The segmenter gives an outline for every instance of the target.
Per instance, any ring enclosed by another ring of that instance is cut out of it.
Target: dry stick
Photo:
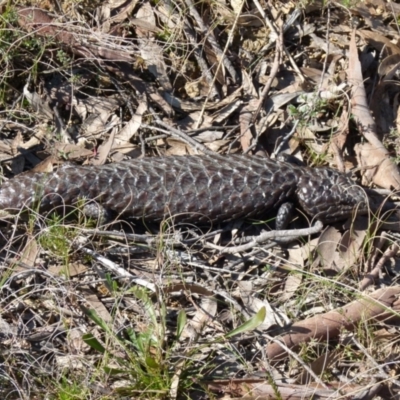
[[[245,137],[244,136],[256,121],[259,114],[268,94],[271,87],[272,83],[276,76],[279,70],[279,67],[282,61],[282,56],[283,34],[281,30],[279,37],[276,42],[276,48],[274,60],[269,78],[265,86],[264,87],[259,100],[258,105],[256,110],[250,119],[250,117],[243,116],[243,119],[250,120],[245,130],[241,133],[241,137]],[[258,139],[259,135],[257,133],[257,137],[253,141],[252,145],[248,146],[244,151],[243,154],[247,154],[254,148],[257,146]],[[251,111],[245,108],[241,111],[248,113]],[[241,147],[245,147],[243,143]]]
[[[158,235],[152,235],[142,234],[144,235],[123,232],[113,231],[104,231],[96,229],[81,229],[80,232],[90,235],[97,236],[108,237],[112,239],[124,239],[132,241],[136,243],[143,243],[148,246],[157,245],[161,242],[167,245],[175,245],[179,244],[183,242],[182,235],[179,233],[169,234],[163,233],[162,238]],[[192,241],[200,239],[194,238]]]
[[[383,267],[386,262],[387,261],[395,256],[399,250],[399,246],[398,245],[394,243],[385,251],[381,258],[372,271],[365,276],[359,285],[359,290],[362,291],[366,289],[378,276]]]
[[[214,34],[212,30],[207,28],[204,23],[202,19],[194,6],[192,0],[185,0],[191,14],[195,20],[201,32],[207,39],[216,55],[218,60],[222,60],[225,67],[229,72],[235,82],[239,82],[239,77],[236,72],[232,64],[225,54],[220,48],[219,44],[217,42]]]
[[[179,139],[192,146],[195,150],[200,151],[205,154],[210,155],[216,156],[218,154],[208,149],[206,146],[205,146],[189,136],[183,132],[170,126],[162,121],[157,115],[155,111],[150,107],[149,108],[153,115],[155,119],[155,123],[167,129],[171,136],[177,137]]]
[[[218,93],[217,89],[214,84],[215,81],[211,73],[208,65],[206,61],[201,54],[201,48],[198,44],[195,37],[195,33],[188,20],[184,19],[182,24],[184,32],[190,43],[193,47],[193,53],[196,59],[200,69],[202,73],[210,87],[210,92],[212,97],[217,97]],[[170,0],[166,0],[166,4],[168,8],[170,13],[172,14],[176,8],[174,4]],[[181,20],[183,18],[180,16],[176,16],[177,20]],[[169,95],[166,92],[165,95]],[[182,10],[182,15],[184,15],[183,12]]]
[[[283,25],[283,32],[285,33],[288,29],[292,27],[292,26],[302,14],[303,11],[299,8],[295,8],[294,10]],[[260,4],[255,1],[254,2],[258,8],[260,6],[259,11],[261,8],[262,13],[261,14],[264,19],[269,27],[271,28],[272,25],[272,31],[276,34],[274,26],[272,24],[266,15],[263,8],[262,8]],[[273,47],[273,45],[275,42],[276,38],[270,37],[270,40],[268,44],[263,47],[260,51],[261,56],[262,56]]]
[[[274,60],[269,77],[268,81],[264,87],[260,97],[256,112],[253,115],[252,119],[252,123],[255,123],[256,120],[266,99],[273,82],[279,70],[279,68],[282,62],[283,35],[283,31],[281,29],[276,42],[275,55]]]
[[[363,353],[368,360],[379,372],[380,377],[385,379],[389,382],[396,385],[396,386],[400,386],[400,381],[389,376],[385,371],[382,365],[379,365],[376,361],[369,353],[365,347],[353,336],[351,339],[351,343],[352,341],[356,347],[357,346],[359,350]]]
[[[318,86],[317,93],[319,93],[322,88],[322,86],[324,79],[327,67],[328,57],[329,57],[330,41],[330,36],[329,38],[330,33],[329,29],[330,21],[330,5],[328,2],[327,7],[327,15],[326,27],[327,25],[326,34],[326,54],[323,65],[321,73],[320,81]]]
[[[325,383],[321,380],[311,368],[308,364],[303,361],[300,356],[293,351],[287,346],[283,343],[277,339],[263,332],[263,336],[267,339],[274,344],[275,344],[280,347],[279,348],[283,350],[289,355],[295,359],[304,369],[308,374],[314,378],[315,382],[316,382],[321,385],[326,389],[328,389],[328,388]],[[268,350],[268,345],[267,348]]]
[[[99,262],[105,267],[113,273],[123,278],[128,278],[132,282],[138,285],[145,287],[153,292],[157,292],[157,288],[155,284],[148,282],[143,279],[135,277],[123,268],[119,266],[110,260],[100,255],[96,252],[90,249],[83,247],[79,247],[78,250],[84,253],[89,255]]]
[[[388,308],[394,313],[393,306],[399,307],[395,302],[400,294],[400,287],[389,287],[391,288],[380,289],[374,292],[370,295],[354,301],[344,306],[328,312],[324,314],[315,316],[293,324],[287,329],[291,332],[286,334],[280,338],[281,342],[268,344],[266,348],[266,354],[270,360],[276,360],[287,356],[286,349],[281,347],[282,342],[286,347],[291,348],[310,341],[315,340],[320,341],[328,337],[332,339],[338,336],[343,329],[351,330],[359,323],[364,320],[373,319],[381,319],[387,316]]]
[[[185,34],[189,40],[189,42],[193,45],[193,49],[194,55],[203,74],[207,81],[210,87],[209,94],[213,98],[218,96],[218,91],[215,85],[215,77],[213,77],[211,73],[208,65],[205,59],[201,55],[193,30],[189,24],[186,20],[183,27]]]
[[[225,55],[231,42],[233,37],[236,30],[236,26],[238,25],[238,21],[241,14],[241,11],[245,3],[245,0],[242,0],[242,1],[238,10],[237,13],[235,20],[230,30],[228,38],[226,42],[226,44],[223,51],[223,56]],[[209,99],[211,94],[211,86],[210,89],[204,102],[197,122],[195,126],[196,130],[199,126],[200,122],[202,119]],[[213,83],[215,82],[217,74],[218,74],[223,59],[224,58],[220,59],[216,69],[214,78]]]
[[[278,39],[278,34],[273,24],[272,24],[258,0],[253,0],[253,1],[261,15],[264,19],[269,28],[274,35],[276,37],[271,39],[272,42]],[[303,83],[305,80],[304,76],[297,65],[290,53],[287,49],[286,46],[283,46],[283,49],[291,64],[294,70],[296,71],[300,78]],[[294,22],[297,18],[297,13],[295,13],[295,17],[293,20]]]
[[[286,134],[282,139],[280,143],[276,149],[273,153],[274,158],[276,158],[281,151],[283,147],[290,139],[296,132],[297,127],[300,121],[298,120],[296,120],[293,125],[292,128],[289,133]]]
[[[268,240],[271,240],[281,238],[285,239],[289,238],[292,240],[298,237],[311,235],[317,233],[321,231],[323,227],[322,221],[316,221],[315,225],[311,227],[302,229],[288,230],[281,230],[268,232],[264,232],[259,235],[254,237],[252,241],[246,244],[242,245],[229,247],[219,246],[213,244],[209,242],[205,244],[205,247],[220,251],[222,253],[229,254],[233,254],[251,249],[255,246]]]

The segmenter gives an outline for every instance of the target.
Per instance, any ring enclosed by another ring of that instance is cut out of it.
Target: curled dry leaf
[[[390,157],[385,149],[377,148],[372,144],[368,143],[364,143],[355,145],[356,156],[360,166],[364,170],[362,183],[369,186],[372,182],[381,187],[391,190],[400,190],[400,176],[398,168]]]
[[[167,70],[163,57],[163,48],[157,44],[155,40],[154,35],[152,32],[137,26],[136,31],[141,55],[147,66],[150,73],[159,81],[163,88],[169,92],[172,92],[172,87],[168,77]],[[141,6],[136,15],[137,18],[148,23],[153,26],[156,26],[155,16],[152,8],[149,3],[146,2]]]
[[[368,174],[368,180],[373,182],[378,185],[388,189],[393,188],[400,189],[400,174],[398,168],[389,158],[387,150],[379,139],[377,133],[376,125],[370,113],[365,91],[361,66],[358,58],[358,54],[355,39],[355,33],[353,32],[350,44],[348,76],[349,81],[352,86],[351,94],[352,112],[356,121],[360,131],[368,141],[369,145],[358,145],[357,152],[359,161],[361,165],[375,167]],[[371,158],[376,162],[371,165]]]
[[[288,256],[289,271],[294,264],[296,268],[293,273],[289,273],[289,274],[286,280],[284,289],[281,297],[280,298],[281,301],[286,301],[294,296],[303,279],[303,274],[300,272],[303,270],[305,261],[309,258],[312,246],[308,243],[303,245],[299,245],[297,244],[289,247],[288,251],[289,257]]]
[[[129,121],[118,133],[115,137],[115,140],[112,148],[118,148],[128,144],[130,139],[137,133],[142,123],[142,119],[144,114],[148,109],[147,102],[144,95],[142,99],[139,103],[135,111],[135,113]]]
[[[315,252],[316,254],[316,258],[312,265],[312,270],[313,270],[322,266],[325,269],[331,269],[336,256],[335,255],[338,243],[342,235],[335,227],[330,226],[325,229],[321,235],[318,240],[318,244]]]
[[[328,312],[324,314],[315,316],[299,322],[294,323],[290,328],[290,333],[285,334],[279,339],[285,346],[291,349],[301,344],[314,340],[334,339],[338,336],[342,329],[352,330],[361,320],[377,319],[384,317],[383,313],[394,304],[400,294],[400,287],[392,287],[375,291],[370,295],[354,301],[343,307]],[[270,360],[275,360],[287,355],[286,351],[276,342],[272,342],[266,346],[266,354]]]
[[[246,281],[238,282],[238,289],[247,313],[250,318],[253,317],[264,307],[266,311],[266,315],[264,320],[257,328],[257,330],[268,330],[271,326],[276,325],[282,326],[282,320],[278,313],[270,304],[266,299],[262,300],[258,298],[254,292],[252,282]]]

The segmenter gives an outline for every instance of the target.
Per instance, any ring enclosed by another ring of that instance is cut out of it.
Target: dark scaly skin
[[[75,205],[80,198],[94,200],[106,210],[112,211],[125,217],[131,217],[148,221],[159,221],[166,217],[173,216],[179,221],[202,222],[228,221],[234,219],[260,216],[267,211],[278,208],[282,203],[292,202],[309,217],[328,223],[347,218],[355,212],[367,213],[367,204],[364,190],[345,175],[328,168],[311,168],[254,156],[234,155],[224,156],[197,155],[187,156],[155,157],[99,166],[76,166],[66,165],[52,173],[25,173],[4,183],[0,189],[0,210],[11,211],[33,206],[34,202],[41,198],[40,210],[48,210],[61,205]]]

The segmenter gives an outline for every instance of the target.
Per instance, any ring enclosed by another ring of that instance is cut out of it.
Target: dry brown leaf
[[[268,330],[271,326],[276,325],[282,326],[284,325],[278,311],[273,309],[267,299],[262,300],[255,296],[252,282],[248,281],[239,281],[238,284],[238,290],[247,314],[250,318],[254,316],[263,308],[267,309],[266,310],[266,315],[264,320],[257,328],[257,330]]]
[[[377,131],[375,122],[372,117],[369,109],[365,91],[361,67],[358,57],[357,47],[355,41],[355,32],[353,32],[350,44],[349,57],[348,79],[352,86],[352,94],[351,98],[352,108],[352,113],[357,123],[359,130],[365,137],[370,144],[359,144],[356,150],[358,159],[361,166],[370,167],[375,167],[365,172],[368,181],[372,181],[378,185],[385,188],[400,188],[400,174],[398,168],[390,159],[387,151],[377,136]]]
[[[222,108],[217,112],[212,115],[213,122],[216,124],[221,124],[227,119],[235,112],[236,112],[239,107],[243,104],[243,100],[235,100],[230,104]]]
[[[138,37],[138,43],[141,55],[146,64],[149,71],[160,83],[163,88],[168,92],[172,92],[172,86],[170,82],[163,56],[163,49],[155,41],[154,35],[148,30],[136,26],[136,33]],[[139,9],[136,15],[137,19],[139,19],[143,22],[145,21],[151,25],[156,26],[156,22],[153,9],[147,1]]]
[[[376,125],[370,113],[366,94],[364,84],[361,65],[359,61],[357,48],[355,40],[355,33],[353,32],[350,44],[349,55],[348,80],[352,88],[351,95],[352,112],[356,119],[356,121],[360,131],[375,148],[385,150],[376,133]]]
[[[207,128],[212,126],[213,122],[211,115],[202,113],[201,111],[194,111],[189,114],[184,118],[178,122],[177,126],[184,131],[189,131],[193,129]]]
[[[371,399],[373,398],[363,391],[367,391],[371,388],[366,388],[359,385],[343,382],[330,381],[328,389],[320,384],[315,383],[311,383],[307,385],[298,385],[291,383],[275,383],[272,386],[266,379],[248,378],[242,379],[214,380],[208,384],[209,391],[220,394],[225,393],[223,400],[272,400],[278,398],[284,400],[296,400],[313,399],[326,400],[343,397],[348,398],[354,398],[354,395],[361,399]]]
[[[286,301],[293,297],[301,284],[303,280],[303,278],[301,274],[289,274],[285,282],[283,293],[280,299],[282,301]]]
[[[130,141],[130,140],[138,131],[142,123],[142,119],[144,114],[148,109],[147,102],[145,96],[143,96],[139,103],[133,116],[125,126],[118,133],[115,137],[113,148],[121,146]]]
[[[26,84],[23,89],[23,93],[25,97],[31,105],[35,112],[39,113],[42,116],[48,119],[53,119],[54,115],[53,111],[50,107],[48,103],[41,98],[36,92],[30,92],[28,88],[28,84]]]
[[[336,228],[332,226],[328,226],[322,233],[318,240],[318,244],[316,250],[316,258],[312,265],[312,270],[321,266],[325,269],[331,269],[336,256],[336,251],[337,247],[342,235]]]
[[[302,126],[304,127],[299,127],[297,128],[297,132],[301,139],[306,141],[308,146],[310,146],[315,153],[320,155],[326,153],[326,149],[327,145],[318,141],[314,132],[309,126]],[[297,139],[292,139],[295,140]]]
[[[335,145],[341,153],[343,149],[346,142],[349,131],[349,116],[348,109],[344,108],[340,116],[339,120],[339,124],[337,128],[336,133],[333,137],[333,142],[330,146]],[[336,160],[338,157],[338,155],[334,149],[330,148],[330,152],[336,155]],[[342,162],[338,161],[335,163],[339,166]],[[342,172],[345,172],[344,169],[341,169]]]
[[[351,267],[360,261],[360,257],[363,244],[366,237],[368,233],[368,228],[369,222],[368,218],[360,216],[355,221],[352,225],[351,230],[347,230],[343,235],[339,243],[338,252],[336,253],[335,262],[336,268],[340,271],[345,270]]]
[[[308,34],[312,40],[311,42],[311,46],[317,48],[318,48],[331,55],[343,55],[344,51],[332,43],[331,42],[328,44],[325,38],[321,38],[313,33]]]
[[[251,146],[253,139],[251,128],[253,116],[253,113],[258,109],[259,99],[256,98],[249,101],[247,105],[241,109],[239,118],[240,130],[240,141],[242,150],[245,151]]]
[[[356,11],[358,15],[362,16],[367,25],[373,30],[372,35],[380,33],[387,35],[397,34],[394,30],[390,28],[388,24],[383,22],[382,18],[379,18],[375,13],[374,7],[369,7],[363,2],[356,2],[351,8]]]
[[[360,167],[365,169],[362,178],[363,178],[362,183],[366,186],[372,183],[384,188],[392,190],[392,189],[399,190],[400,188],[400,175],[397,167],[390,158],[386,150],[382,150],[381,148],[375,148],[371,143],[360,143],[355,146],[355,150],[358,162]]]
[[[104,165],[113,147],[115,139],[115,134],[116,133],[112,132],[107,140],[101,145],[98,148],[97,156],[91,160],[91,164],[94,165]]]
[[[400,65],[400,49],[399,47],[399,52],[397,53],[384,58],[381,62],[378,69],[378,73],[381,79],[385,79],[388,80],[392,79],[398,70]]]
[[[39,8],[31,7],[21,7],[17,9],[18,18],[18,22],[21,27],[29,32],[34,31],[36,35],[50,37],[68,47],[73,53],[86,58],[98,57],[114,61],[133,62],[132,51],[128,48],[123,48],[117,49],[110,44],[107,38],[102,37],[101,33],[94,35],[86,35],[91,37],[89,41],[87,37],[85,41],[81,38],[86,34],[83,28],[76,27],[76,30],[72,30],[73,24],[70,31],[63,28],[45,11]]]
[[[171,105],[175,108],[179,109],[186,112],[202,110],[204,105],[201,103],[195,103],[183,100],[178,98],[167,92],[164,92],[163,95],[165,100]],[[217,110],[233,102],[237,98],[241,96],[242,88],[243,87],[239,87],[239,88],[229,95],[223,98],[221,101],[215,102],[208,101],[204,109],[207,110]]]
[[[71,278],[75,276],[81,275],[86,272],[88,271],[88,267],[83,264],[79,262],[71,262],[73,263],[68,263],[68,266],[60,265],[51,265],[48,270],[52,275],[56,276],[65,275]]]
[[[32,169],[29,172],[29,173],[34,172],[46,172],[46,173],[54,171],[53,170],[53,164],[57,161],[56,157],[52,156],[50,156],[38,164]]]
[[[225,149],[225,151],[230,142],[228,141],[230,140],[215,140],[214,142],[210,143],[205,143],[205,146],[210,150],[216,153],[220,153],[221,152]]]
[[[34,268],[36,259],[39,254],[40,250],[40,246],[38,246],[38,244],[35,238],[30,238],[21,253],[21,262],[25,264],[31,268]],[[16,273],[20,271],[22,267],[17,266],[17,268],[12,272]],[[25,271],[26,267],[23,268]]]
[[[209,131],[204,131],[193,137],[199,142],[202,143],[212,143],[216,141],[221,140],[224,136],[224,131],[211,130]]]
[[[326,369],[340,358],[343,354],[338,350],[334,350],[332,351],[328,351],[323,354],[311,363],[309,365],[310,369],[318,376],[322,376]],[[311,375],[307,370],[303,370],[299,377],[296,379],[296,383],[307,385],[311,383],[314,379]]]
[[[104,305],[99,299],[97,295],[93,292],[91,288],[87,286],[82,286],[84,287],[81,287],[82,292],[84,295],[85,302],[89,305],[90,309],[92,309],[98,314],[101,319],[107,323],[113,322],[112,321],[112,316]],[[81,307],[85,310],[85,309],[82,305]]]
[[[101,136],[106,130],[108,120],[112,114],[121,103],[121,99],[113,98],[112,97],[104,98],[87,97],[87,98],[81,100],[77,103],[74,102],[74,108],[78,114],[84,121],[81,128],[81,137],[88,137],[92,138],[97,136]]]
[[[93,150],[87,149],[86,149],[80,145],[60,143],[59,142],[54,144],[54,148],[57,154],[68,157],[68,160],[74,160],[91,157],[94,155]]]
[[[296,271],[299,271],[298,273],[290,273],[286,280],[284,289],[279,301],[286,301],[292,297],[300,285],[303,279],[303,275],[300,271],[303,270],[305,261],[309,258],[310,254],[310,248],[309,244],[301,245],[296,244],[296,245],[291,246],[287,249],[289,257],[287,259],[289,271],[292,265],[296,266]]]
[[[327,338],[332,339],[336,338],[343,329],[352,330],[361,320],[377,319],[386,317],[383,313],[394,305],[398,307],[395,303],[400,293],[400,287],[389,287],[391,288],[380,289],[374,292],[370,295],[354,301],[343,307],[333,310],[321,315],[317,315],[302,321],[297,322],[290,326],[290,332],[278,339],[285,344],[288,348],[292,348],[298,345],[314,340],[320,341]],[[272,360],[287,356],[286,351],[277,343],[273,342],[266,346],[266,353],[269,359]]]
[[[206,325],[213,320],[217,313],[217,308],[218,304],[214,296],[212,296],[202,297],[199,307],[196,307],[196,312],[192,319],[189,323],[190,328],[193,329],[196,334],[196,336],[200,334],[205,326]],[[189,331],[187,331],[186,325],[181,335],[182,339],[186,337],[193,338],[193,334],[189,332],[190,330],[188,326]]]
[[[102,32],[108,32],[112,23],[116,23],[124,21],[130,14],[136,6],[138,2],[137,0],[130,1],[122,0],[109,0],[103,3],[99,8],[97,13],[99,22],[102,24]],[[111,17],[111,11],[113,11],[113,15]],[[129,21],[132,23],[132,20]]]
[[[20,147],[24,148],[25,149],[29,149],[39,144],[44,137],[48,134],[48,128],[47,124],[37,124],[35,128],[35,134],[26,142],[21,144]],[[1,152],[1,147],[0,150]],[[1,155],[0,158],[1,160]]]
[[[71,330],[67,336],[67,343],[70,350],[72,354],[81,354],[83,351],[86,352],[90,349],[90,347],[87,343],[83,341],[82,337],[85,332],[81,329],[80,328],[76,328]]]
[[[383,51],[384,46],[390,54],[400,54],[400,48],[396,45],[392,43],[390,39],[383,35],[375,31],[363,30],[356,30],[356,34],[360,36],[369,44],[379,51]]]
[[[196,154],[196,151],[193,150],[191,146],[188,145],[184,142],[176,139],[170,138],[169,138],[165,141],[168,143],[169,147],[165,152],[164,154],[169,156],[172,155],[181,155]]]
[[[136,74],[131,66],[126,64],[124,64],[117,67],[112,65],[106,65],[106,69],[114,74],[121,79],[125,80],[141,95],[146,94],[157,104],[160,109],[164,111],[166,115],[173,115],[174,111],[169,102],[161,95],[159,91],[152,86],[147,84]],[[168,92],[164,92],[163,95],[164,95]]]

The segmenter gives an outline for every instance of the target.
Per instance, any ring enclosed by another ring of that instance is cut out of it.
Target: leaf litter
[[[132,158],[162,155],[249,153],[275,157],[282,153],[296,157],[298,161],[311,166],[327,165],[353,174],[356,181],[364,184],[373,204],[377,186],[387,199],[380,212],[311,231],[310,222],[298,217],[289,226],[292,240],[280,242],[274,233],[273,221],[240,221],[204,230],[194,226],[183,229],[167,221],[159,227],[120,221],[107,225],[86,219],[79,211],[74,216],[40,215],[32,209],[27,217],[3,218],[1,231],[0,352],[0,392],[8,398],[43,398],[44,389],[50,398],[128,398],[366,398],[397,398],[400,354],[397,338],[399,327],[398,248],[399,214],[391,211],[399,189],[399,38],[400,4],[378,0],[359,2],[243,2],[139,2],[131,0],[102,2],[22,3],[1,5],[1,125],[0,156],[4,180],[29,170],[49,172],[65,161],[97,165]]]

